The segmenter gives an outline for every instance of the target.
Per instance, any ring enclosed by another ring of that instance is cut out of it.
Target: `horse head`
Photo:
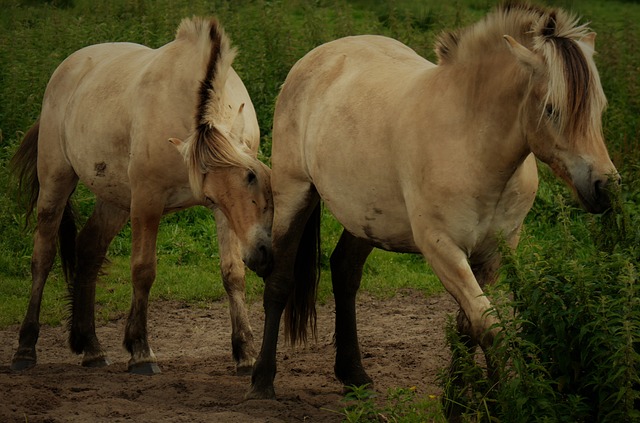
[[[270,169],[256,158],[243,140],[243,105],[241,105],[235,118],[230,125],[220,124],[210,124],[200,125],[198,129],[190,138],[184,142],[176,138],[169,139],[185,158],[189,172],[190,184],[195,197],[204,204],[213,209],[220,209],[228,221],[241,243],[243,262],[260,276],[268,272],[272,262],[271,243],[271,229],[273,214],[273,204],[270,179]]]
[[[504,36],[509,49],[529,79],[528,95],[522,108],[521,118],[526,140],[531,151],[571,187],[587,211],[600,214],[610,206],[609,185],[620,181],[619,175],[609,157],[602,131],[602,114],[606,106],[606,101],[594,60],[595,33],[589,32],[585,25],[576,25],[577,19],[561,10],[542,13],[529,33],[532,37],[530,47],[526,47],[508,34]]]

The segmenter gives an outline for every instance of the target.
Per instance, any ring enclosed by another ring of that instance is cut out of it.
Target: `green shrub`
[[[539,421],[568,422],[601,422],[640,421],[640,300],[638,282],[640,254],[640,217],[634,204],[624,203],[619,192],[612,211],[600,217],[575,217],[575,209],[565,205],[561,207],[558,224],[549,231],[549,242],[530,242],[526,236],[517,254],[506,251],[501,284],[493,293],[497,296],[494,312],[501,318],[501,335],[489,353],[500,366],[500,384],[493,385],[482,374],[476,362],[461,354],[462,340],[451,329],[449,340],[460,367],[459,374],[443,376],[448,401],[460,404],[467,414],[478,414],[487,419],[492,416],[506,422]],[[508,297],[500,294],[500,289],[509,293]]]

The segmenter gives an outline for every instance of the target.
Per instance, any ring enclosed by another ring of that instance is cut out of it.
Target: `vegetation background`
[[[506,342],[496,350],[510,374],[506,389],[493,387],[470,364],[459,379],[478,382],[450,397],[469,412],[516,421],[520,415],[560,421],[638,419],[638,348],[640,306],[636,288],[640,241],[638,215],[640,160],[640,5],[639,1],[587,0],[551,0],[537,2],[573,10],[597,32],[596,61],[609,106],[604,116],[604,133],[613,159],[624,180],[614,212],[598,218],[581,212],[568,190],[542,164],[540,193],[526,222],[522,245],[508,261],[499,291],[512,294],[502,303],[516,312],[513,320],[505,319]],[[0,219],[0,327],[20,322],[26,309],[30,287],[31,226],[24,227],[24,207],[17,202],[8,163],[23,135],[38,117],[42,98],[49,76],[66,56],[87,45],[104,42],[127,41],[158,47],[172,40],[181,18],[196,15],[217,15],[240,52],[234,65],[247,87],[257,111],[262,133],[261,159],[269,163],[273,106],[280,87],[293,63],[315,46],[338,37],[367,33],[383,34],[404,42],[429,60],[436,61],[432,48],[437,33],[476,22],[498,2],[487,0],[455,0],[447,3],[434,0],[228,0],[51,0],[0,0]],[[164,217],[158,241],[158,275],[151,297],[178,299],[197,304],[220,299],[224,294],[217,267],[216,235],[212,217],[206,209],[194,208]],[[386,297],[403,288],[417,289],[428,295],[443,289],[420,257],[376,251],[366,265],[362,289]],[[130,304],[129,276],[130,232],[126,227],[110,246],[108,274],[99,281],[97,296],[99,321],[122,315]],[[45,290],[41,322],[58,325],[66,318],[66,290],[60,270],[56,265]],[[324,276],[321,285],[321,301],[331,300],[328,258],[341,230],[328,214],[323,221]],[[80,186],[74,197],[83,217],[88,217],[94,201],[89,191]],[[249,272],[247,290],[248,300],[259,300],[263,282]],[[370,406],[363,394],[360,407]],[[444,377],[443,385],[451,387],[451,380]]]

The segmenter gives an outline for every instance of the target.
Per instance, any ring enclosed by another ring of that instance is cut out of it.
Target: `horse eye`
[[[550,104],[547,104],[545,107],[545,113],[546,117],[550,119],[554,119],[556,115],[555,116],[555,111],[554,107]]]
[[[256,174],[252,171],[249,171],[247,175],[247,184],[249,185],[253,184],[256,180],[257,178]]]

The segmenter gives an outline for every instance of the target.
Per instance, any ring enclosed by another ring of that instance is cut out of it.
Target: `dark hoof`
[[[99,368],[108,366],[112,363],[105,357],[99,357],[101,358],[96,358],[89,360],[83,360],[82,365],[83,367],[94,368]]]
[[[12,362],[10,367],[12,371],[23,371],[32,368],[36,365],[36,361],[35,359],[23,358],[14,358]]]
[[[129,365],[128,371],[132,374],[145,375],[149,376],[161,373],[159,366],[154,362],[145,362],[147,363],[142,363],[131,365]]]
[[[273,387],[271,387],[264,389],[258,389],[252,385],[250,389],[245,396],[245,400],[262,400],[266,399],[270,400],[274,400],[276,397]]]

